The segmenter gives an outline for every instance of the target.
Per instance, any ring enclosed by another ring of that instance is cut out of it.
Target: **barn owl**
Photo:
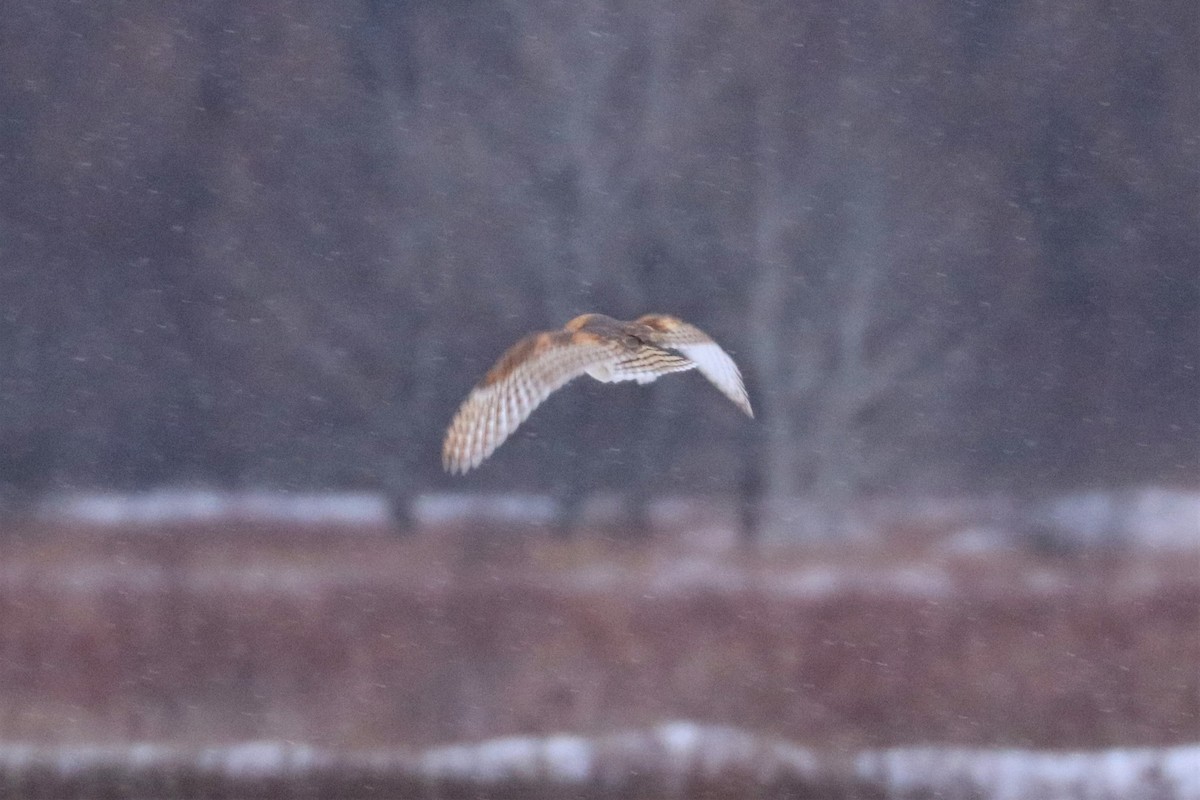
[[[754,415],[738,368],[728,354],[703,331],[674,317],[650,313],[630,323],[599,314],[584,314],[569,321],[562,330],[533,333],[510,347],[461,404],[447,431],[443,446],[443,467],[450,473],[464,473],[478,466],[554,391],[584,373],[601,382],[635,381],[645,385],[668,373],[697,369],[749,417]]]

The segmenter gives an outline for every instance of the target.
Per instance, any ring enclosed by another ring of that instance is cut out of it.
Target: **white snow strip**
[[[225,747],[207,749],[200,752],[195,761],[203,769],[216,771],[234,777],[267,777],[305,771],[329,759],[311,747],[276,741],[256,741]]]
[[[1200,744],[1169,748],[1117,749],[1095,752],[1053,752],[1018,750],[978,750],[938,748],[905,748],[863,753],[855,761],[858,776],[885,786],[900,796],[937,792],[939,787],[955,787],[953,797],[985,797],[997,800],[1020,800],[1037,797],[1078,798],[1082,800],[1116,800],[1139,797],[1163,797],[1193,800],[1200,797]]]
[[[1143,487],[1112,490],[1097,490],[1073,493],[1055,497],[1029,510],[1029,520],[1046,526],[1054,538],[1077,545],[1122,545],[1135,544],[1162,549],[1193,549],[1200,546],[1200,493],[1153,487]]]
[[[992,800],[1160,798],[1178,800],[1200,800],[1200,743],[1171,747],[1068,752],[926,746],[863,751],[851,758],[734,728],[676,720],[653,727],[591,737],[579,735],[517,736],[435,747],[413,754],[398,750],[325,750],[283,741],[253,741],[228,746],[196,749],[158,745],[39,747],[18,743],[0,744],[0,785],[14,785],[32,772],[73,780],[88,772],[122,770],[122,779],[189,767],[234,779],[303,778],[317,770],[369,769],[416,777],[435,785],[437,781],[465,781],[483,787],[507,780],[582,785],[599,781],[613,786],[635,774],[679,785],[680,778],[714,778],[731,769],[765,782],[782,778],[822,785],[840,781],[873,788],[888,797],[984,798]]]
[[[133,493],[108,492],[50,495],[39,505],[42,518],[100,525],[195,523],[236,520],[307,524],[333,524],[375,526],[387,524],[391,520],[390,505],[384,496],[372,493],[334,493],[312,494],[281,492],[224,492],[212,490],[162,489]]]
[[[813,779],[838,774],[842,761],[806,746],[737,729],[676,720],[651,729],[598,736],[508,737],[471,744],[460,744],[429,750],[419,762],[429,777],[494,782],[509,779],[545,779],[563,782],[582,782],[601,771],[610,778],[622,768],[675,780],[684,775],[712,778],[729,769],[748,771],[764,781],[784,776]],[[1144,797],[1200,800],[1200,744],[1165,748],[1137,748],[1084,752],[1061,752],[925,747],[864,751],[851,760],[851,776],[866,785],[880,787],[890,796],[933,796],[951,799],[1028,800],[1059,797],[1104,800]],[[546,757],[554,745],[569,755],[557,761]]]
[[[563,782],[585,783],[593,772],[594,742],[582,736],[556,735],[543,738],[525,737],[510,737],[495,739],[472,745],[453,745],[425,751],[418,762],[421,769],[428,777],[468,779],[486,783],[510,779],[546,779]]]
[[[542,495],[512,493],[482,494],[447,493],[431,493],[418,496],[413,502],[412,511],[413,518],[423,525],[433,526],[449,523],[484,520],[512,524],[546,525],[554,521],[558,514],[558,505],[552,498]]]
[[[1163,550],[1200,550],[1200,492],[1156,487],[1130,487],[1063,494],[1027,505],[1000,496],[943,498],[907,495],[864,499],[850,510],[848,528],[858,540],[879,539],[898,527],[948,530],[946,544],[949,549],[976,553],[1029,545],[1021,531],[1032,526],[1044,530],[1054,543],[1071,547],[1137,545]],[[266,490],[224,491],[215,489],[163,488],[138,492],[66,492],[47,495],[38,507],[43,519],[99,525],[198,523],[238,520],[379,527],[391,521],[389,498],[373,492],[298,493]],[[425,525],[464,522],[546,525],[557,519],[560,504],[552,496],[515,493],[474,494],[445,492],[418,495],[411,504],[414,518]],[[735,496],[722,497],[664,496],[652,502],[651,517],[656,526],[705,530],[728,548],[736,544]],[[819,531],[826,518],[824,506],[814,498],[797,496],[787,505],[786,515],[797,531]]]

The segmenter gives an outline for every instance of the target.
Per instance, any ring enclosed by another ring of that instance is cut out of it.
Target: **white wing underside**
[[[740,372],[731,357],[714,341],[704,343],[671,345],[691,360],[702,374],[728,398],[749,415],[753,415]]]

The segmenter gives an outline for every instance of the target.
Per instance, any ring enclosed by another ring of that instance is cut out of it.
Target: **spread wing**
[[[627,352],[617,342],[585,331],[554,331],[532,334],[513,345],[470,393],[459,408],[447,431],[443,446],[443,466],[450,473],[464,473],[476,467],[496,449],[551,393],[588,370],[618,359]]]
[[[653,344],[678,351],[695,363],[700,372],[727,397],[749,416],[754,417],[740,371],[730,356],[709,336],[698,328],[679,319],[663,315],[651,314],[640,318],[635,322],[651,329],[650,339]]]

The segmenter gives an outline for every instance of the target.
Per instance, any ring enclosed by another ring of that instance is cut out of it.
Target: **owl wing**
[[[695,363],[700,372],[729,399],[749,416],[754,417],[740,371],[730,356],[709,336],[697,327],[676,318],[651,313],[640,318],[635,322],[652,330],[649,336],[651,342],[660,347],[676,350]]]
[[[689,358],[678,353],[652,345],[644,345],[631,354],[625,356],[611,366],[610,381],[626,381],[631,380],[643,384],[652,382],[662,375],[696,368],[697,364]]]
[[[496,449],[551,393],[591,368],[618,360],[626,352],[618,342],[589,332],[552,331],[533,334],[519,341],[505,353],[462,403],[449,426],[443,445],[443,466],[450,473],[464,473],[476,467]]]

